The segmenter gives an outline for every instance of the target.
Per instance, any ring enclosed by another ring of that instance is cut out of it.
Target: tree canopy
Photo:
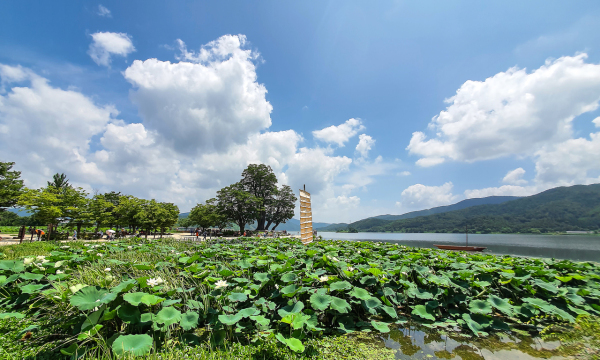
[[[8,208],[12,207],[17,204],[19,197],[22,193],[24,185],[20,177],[21,172],[17,171],[11,170],[14,165],[14,162],[0,162],[0,214]]]

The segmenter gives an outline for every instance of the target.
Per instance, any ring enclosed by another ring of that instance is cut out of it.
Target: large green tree
[[[246,225],[252,223],[262,209],[262,200],[250,193],[246,191],[241,183],[235,183],[218,191],[217,196],[217,206],[220,213],[226,216],[229,221],[236,223],[239,227],[241,232],[243,233]]]
[[[245,191],[249,193],[261,201],[260,209],[257,209],[254,220],[257,222],[257,226],[256,230],[266,230],[265,225],[267,221],[267,208],[269,208],[274,200],[277,192],[277,178],[271,167],[263,164],[251,164],[242,172],[242,179],[240,183]]]
[[[53,180],[47,182],[47,186],[49,187],[51,186],[61,191],[70,187],[69,180],[66,175],[67,174],[61,173],[62,174],[56,173],[57,174],[53,175]]]
[[[161,202],[159,204],[157,226],[161,231],[161,238],[166,229],[172,227],[177,223],[179,216],[179,210],[178,206],[172,203]]]
[[[161,212],[159,203],[153,199],[151,200],[141,200],[140,205],[139,212],[134,216],[145,231],[145,236],[147,239],[148,232],[157,229],[160,225],[160,220]]]
[[[19,198],[23,191],[23,180],[20,179],[21,172],[17,171],[11,170],[14,165],[14,162],[0,162],[0,217],[7,208],[12,207],[18,203]]]
[[[274,225],[271,230],[275,230],[280,223],[285,223],[294,216],[295,203],[297,199],[290,186],[284,185],[279,189],[277,189],[273,198],[266,207],[266,219],[267,223],[266,228],[267,230],[273,223]]]

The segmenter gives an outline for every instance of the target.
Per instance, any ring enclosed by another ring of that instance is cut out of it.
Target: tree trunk
[[[272,223],[272,221],[268,221],[265,227],[265,228],[267,231]]]
[[[243,234],[245,229],[244,230],[245,226],[245,223],[244,222],[240,222],[238,223],[240,230],[240,234],[244,235]]]
[[[161,232],[160,236],[161,240],[165,229],[166,228],[161,228]]]
[[[80,223],[78,223],[77,226],[77,233],[78,237],[81,231],[81,228],[82,224]]]
[[[276,223],[274,227],[273,225],[273,228],[270,230],[275,230],[276,228],[280,223]]]

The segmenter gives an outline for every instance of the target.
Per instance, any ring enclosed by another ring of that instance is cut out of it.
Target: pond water
[[[427,329],[421,330],[411,326],[403,329],[393,330],[386,334],[382,334],[377,337],[386,347],[395,351],[395,358],[411,360],[422,359],[489,360],[502,359],[523,360],[543,358],[548,359],[565,359],[561,355],[563,350],[559,341],[546,342],[538,338],[514,334],[510,335],[504,334],[493,335],[483,338],[478,338],[458,333],[447,334]]]
[[[600,262],[600,236],[570,235],[533,235],[511,234],[468,234],[468,245],[488,247],[485,252],[496,254],[507,254],[521,256],[542,257],[580,261],[591,261]],[[397,243],[404,245],[416,247],[435,248],[433,244],[465,245],[465,234],[408,233],[350,233],[318,232],[325,239],[360,241],[383,241]]]

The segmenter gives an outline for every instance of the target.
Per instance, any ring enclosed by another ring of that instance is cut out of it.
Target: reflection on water
[[[600,236],[562,235],[533,235],[511,234],[469,234],[469,245],[487,247],[486,252],[496,254],[506,254],[522,256],[555,258],[560,259],[567,259],[577,261],[600,261]],[[341,233],[323,232],[318,234],[327,239],[332,239],[358,241],[382,241],[417,247],[434,248],[434,244],[465,245],[465,234],[433,234],[420,233],[416,234],[398,233]]]
[[[477,360],[510,359],[521,360],[541,358],[548,359],[564,359],[560,354],[559,342],[545,342],[538,338],[519,335],[510,335],[502,334],[489,336],[485,338],[477,338],[458,333],[448,334],[428,329],[420,330],[412,326],[404,329],[393,330],[389,333],[379,335],[386,347],[396,351],[395,359],[450,359]]]

